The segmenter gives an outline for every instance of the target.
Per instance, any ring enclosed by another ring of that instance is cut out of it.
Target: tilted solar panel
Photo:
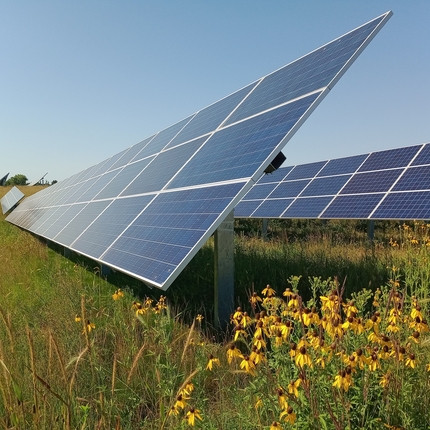
[[[11,190],[2,197],[0,201],[2,209],[3,214],[5,214],[13,208],[24,196],[24,195],[18,188],[14,186]]]
[[[7,179],[9,175],[9,174],[8,172],[5,176],[0,179],[0,186],[5,186]]]
[[[278,153],[389,18],[388,12],[282,68],[254,82],[234,93],[112,157],[26,199],[6,220],[100,262],[142,280],[147,284],[166,289],[262,174]]]
[[[392,219],[396,220],[419,219],[430,219],[430,144],[423,144],[327,161],[296,166],[282,167],[273,175],[269,174],[260,179],[237,206],[235,210],[235,218],[270,218],[373,219]],[[321,168],[318,172],[316,166]]]

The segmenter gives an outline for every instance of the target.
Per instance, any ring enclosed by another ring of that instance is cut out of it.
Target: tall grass
[[[372,317],[371,291],[380,287],[379,311],[384,317],[391,308],[394,291],[404,297],[404,315],[410,315],[412,295],[417,297],[426,315],[430,269],[428,255],[430,242],[427,225],[419,224],[399,227],[389,244],[379,242],[370,246],[328,235],[289,241],[281,234],[266,243],[257,238],[237,235],[235,244],[236,290],[237,304],[243,308],[233,320],[232,332],[221,343],[211,336],[210,325],[213,286],[213,245],[208,242],[170,288],[167,300],[158,292],[143,288],[128,278],[117,276],[113,285],[102,278],[96,265],[80,259],[68,260],[28,233],[0,219],[0,429],[174,429],[194,426],[207,429],[239,429],[316,428],[388,428],[383,425],[427,428],[429,422],[425,412],[430,403],[425,393],[428,382],[426,363],[430,364],[425,329],[418,345],[408,338],[416,330],[408,319],[403,322],[401,343],[420,358],[415,370],[397,363],[395,384],[386,389],[379,384],[382,373],[364,368],[361,379],[356,377],[351,391],[332,386],[341,365],[340,355],[333,354],[333,360],[317,372],[319,387],[298,386],[299,396],[288,392],[288,384],[302,371],[290,357],[290,342],[299,342],[303,334],[322,333],[318,325],[307,327],[291,313],[276,315],[277,307],[265,301],[267,323],[293,321],[297,332],[276,349],[276,331],[262,334],[264,359],[253,369],[248,359],[254,351],[256,319],[259,303],[253,308],[248,296],[253,292],[259,294],[268,283],[278,291],[280,307],[288,305],[290,299],[281,295],[287,286],[300,298],[298,309],[315,306],[322,318],[320,295],[330,296],[332,289],[341,291],[345,301],[355,296],[363,323]],[[367,338],[370,329],[356,338],[345,329],[346,344],[336,339],[334,353],[347,352],[353,347],[375,347]],[[288,411],[283,400],[293,407],[296,423],[285,422]],[[414,387],[423,393],[418,403],[411,398]],[[335,317],[346,323],[346,314],[340,312]],[[317,350],[311,356],[316,371]],[[280,387],[288,393],[280,401]],[[358,415],[353,411],[361,406],[366,407]],[[384,374],[391,369],[388,360],[384,369]],[[388,327],[380,322],[381,332]]]

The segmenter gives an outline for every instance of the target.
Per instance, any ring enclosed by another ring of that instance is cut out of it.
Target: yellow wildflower
[[[297,399],[299,396],[299,394],[298,389],[302,381],[299,377],[296,381],[292,381],[288,384],[288,388],[289,394],[293,394]]]
[[[240,357],[241,357],[241,352],[233,343],[231,344],[230,344],[227,350],[227,360],[230,365],[233,360],[233,358]]]
[[[311,358],[307,353],[306,347],[302,346],[298,351],[296,354],[295,358],[295,362],[297,366],[302,368],[306,365],[310,366],[308,367],[313,367]]]
[[[266,288],[263,289],[261,293],[265,296],[270,297],[277,295],[275,290],[271,288],[269,284],[267,284]]]
[[[200,414],[200,410],[192,408],[190,408],[185,417],[189,425],[194,426],[196,418],[200,420],[201,421],[203,420]]]
[[[115,300],[115,301],[119,299],[124,296],[123,291],[122,293],[121,289],[117,289],[113,295],[112,296],[113,300]]]
[[[287,409],[283,411],[280,415],[280,418],[281,420],[284,416],[284,420],[292,425],[294,424],[296,419],[296,415],[292,407],[288,407]]]
[[[218,358],[216,358],[211,354],[210,353],[208,363],[206,367],[206,369],[212,371],[214,365],[220,365],[220,362]]]
[[[248,355],[245,355],[241,357],[243,358],[240,364],[240,368],[244,370],[246,370],[244,371],[253,375],[255,374],[255,365]]]

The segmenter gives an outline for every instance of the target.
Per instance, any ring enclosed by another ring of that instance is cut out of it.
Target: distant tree
[[[6,185],[26,185],[28,181],[28,179],[25,175],[21,174],[17,174],[17,175],[11,177],[7,180]]]
[[[57,180],[53,180],[51,183],[51,185],[53,185],[57,183],[58,181]]]

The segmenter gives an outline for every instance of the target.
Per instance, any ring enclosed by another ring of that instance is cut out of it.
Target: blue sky
[[[297,164],[411,145],[430,141],[430,1],[351,0],[325,1],[251,0],[103,1],[99,0],[49,1],[3,0],[0,4],[0,175],[23,173],[33,182],[48,171],[47,180],[62,180],[136,143],[253,81],[389,10],[394,12],[393,16],[283,150],[289,164]]]

